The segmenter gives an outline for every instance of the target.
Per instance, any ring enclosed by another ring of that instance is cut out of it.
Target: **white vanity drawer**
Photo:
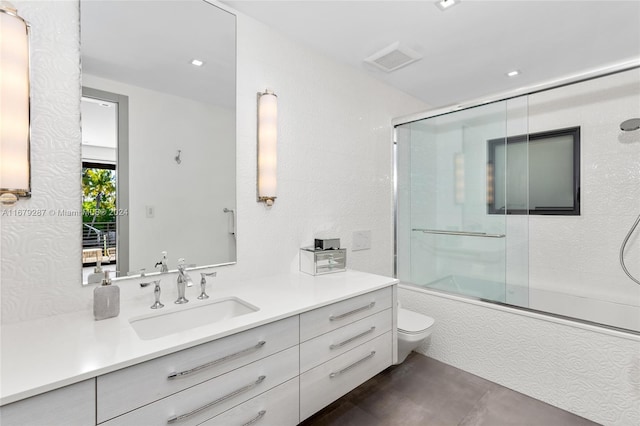
[[[297,345],[298,341],[299,323],[297,317],[292,317],[178,352],[104,375],[97,378],[97,419],[99,423],[215,377],[259,359]],[[169,378],[173,373],[186,373],[174,378]],[[209,364],[213,364],[206,368],[197,368]]]
[[[335,357],[384,333],[391,331],[392,327],[392,309],[387,309],[329,332],[307,341],[300,345],[300,370],[303,372],[315,367]]]
[[[350,323],[386,309],[390,308],[392,304],[392,291],[391,287],[382,289],[358,296],[301,314],[300,317],[300,341],[305,341]]]
[[[201,426],[230,426],[234,425],[279,426],[293,426],[299,424],[299,378],[297,377],[284,383],[233,408],[201,424]]]
[[[313,414],[366,381],[392,364],[392,332],[386,333],[300,375],[300,411],[301,421]]]
[[[13,403],[0,407],[0,424],[4,426],[40,426],[44,425],[51,426],[85,426],[95,424],[95,379],[91,379]]]
[[[294,378],[298,375],[298,347],[293,347],[283,351],[177,393],[110,420],[102,425],[107,426],[136,426],[176,424],[180,426],[197,425],[235,406],[284,382]]]

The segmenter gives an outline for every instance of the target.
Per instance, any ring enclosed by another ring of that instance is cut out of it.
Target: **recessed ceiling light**
[[[514,77],[520,74],[520,71],[518,70],[515,70],[511,71],[505,74],[509,77]]]
[[[192,65],[197,66],[199,67],[204,65],[204,62],[200,60],[196,59],[193,59],[191,62]]]
[[[436,6],[441,10],[444,11],[457,4],[460,3],[460,0],[439,0],[435,2]]]

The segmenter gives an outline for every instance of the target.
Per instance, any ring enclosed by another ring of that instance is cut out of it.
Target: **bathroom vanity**
[[[215,284],[210,290],[208,302],[191,299],[191,310],[232,296],[255,306],[259,310],[183,331],[152,338],[140,338],[131,325],[131,319],[162,314],[148,311],[148,300],[132,300],[117,318],[96,322],[85,312],[3,327],[2,340],[2,405],[0,415],[3,424],[126,425],[195,424],[216,425],[295,425],[313,414],[392,364],[396,358],[396,279],[347,270],[343,273],[315,277],[300,273],[238,283]],[[186,308],[167,305],[166,314]]]

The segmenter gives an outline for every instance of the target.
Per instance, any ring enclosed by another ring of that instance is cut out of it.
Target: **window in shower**
[[[580,127],[568,128],[512,137],[504,138],[488,140],[488,168],[490,175],[487,181],[491,183],[487,200],[489,214],[575,215],[580,215]]]

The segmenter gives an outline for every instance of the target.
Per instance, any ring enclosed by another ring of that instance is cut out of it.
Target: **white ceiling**
[[[316,0],[282,1],[233,1],[223,1],[235,9],[264,23],[288,36],[324,53],[338,61],[361,70],[435,107],[445,106],[527,86],[592,69],[640,57],[640,0],[615,1],[611,0],[535,1],[516,0],[506,1],[466,0],[444,12],[440,11],[431,0],[411,1],[388,0],[384,1],[320,1]],[[363,59],[395,42],[399,42],[423,55],[421,60],[389,74],[363,62]],[[521,75],[510,79],[504,74],[514,69],[521,70]]]
[[[105,78],[229,108],[235,108],[235,16],[209,3],[199,0],[82,0],[80,4],[82,68],[83,72]],[[201,59],[206,63],[202,68],[191,65],[191,59]]]

